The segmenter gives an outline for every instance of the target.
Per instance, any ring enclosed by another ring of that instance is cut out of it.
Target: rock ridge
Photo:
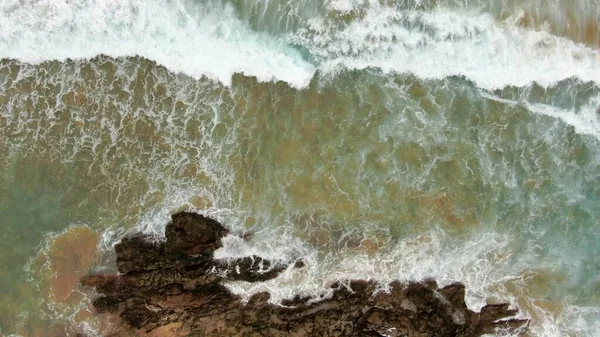
[[[486,305],[478,312],[469,309],[464,302],[465,288],[460,282],[439,288],[434,280],[410,283],[393,282],[389,287],[389,292],[378,292],[378,285],[375,281],[353,280],[332,284],[333,296],[316,302],[298,296],[284,301],[279,305],[269,303],[269,292],[254,294],[247,303],[220,283],[224,280],[241,280],[249,282],[260,282],[277,277],[288,265],[275,264],[256,255],[227,261],[212,258],[214,251],[221,247],[221,238],[228,234],[228,230],[215,220],[196,213],[182,212],[174,215],[165,232],[166,240],[156,243],[141,234],[126,238],[115,246],[119,274],[98,274],[84,276],[80,281],[83,286],[94,287],[99,295],[92,303],[97,313],[106,314],[115,319],[117,325],[103,332],[105,336],[121,336],[124,329],[139,336],[356,336],[475,337],[501,330],[516,334],[525,331],[529,320],[513,318],[518,311],[505,304]],[[293,268],[303,268],[303,263],[296,263]]]

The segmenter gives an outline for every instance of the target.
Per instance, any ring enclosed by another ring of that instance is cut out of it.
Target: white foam
[[[566,110],[544,104],[536,104],[524,103],[530,111],[560,119],[566,123],[574,127],[575,131],[580,134],[586,134],[594,136],[600,140],[600,116],[597,111],[600,109],[600,96],[590,100],[590,102],[582,107],[578,111],[572,110]]]
[[[584,81],[600,81],[600,53],[567,39],[518,27],[513,22],[497,22],[491,14],[439,8],[429,11],[395,9],[381,5],[376,1],[329,1],[328,9],[347,12],[360,7],[362,12],[349,25],[340,25],[340,20],[322,16],[310,19],[297,32],[290,32],[283,38],[251,30],[246,22],[239,20],[233,8],[216,1],[208,1],[201,4],[181,0],[164,2],[84,0],[64,1],[26,1],[7,0],[0,4],[0,56],[35,63],[54,59],[89,58],[103,53],[115,57],[138,55],[154,60],[176,72],[182,72],[197,78],[204,75],[230,85],[233,73],[241,73],[256,77],[261,81],[282,80],[295,87],[305,87],[317,69],[326,72],[334,72],[341,68],[362,69],[373,66],[388,72],[413,73],[422,78],[440,78],[462,74],[482,88],[495,89],[509,85],[523,86],[534,82],[546,86],[569,77],[577,77]],[[322,63],[316,66],[302,59],[300,53],[285,42],[301,45]]]
[[[307,49],[322,60],[321,69],[331,72],[344,67],[358,69],[370,67],[380,68],[385,72],[412,73],[422,78],[437,79],[455,75],[462,75],[475,82],[479,87],[491,90],[508,86],[524,86],[534,82],[546,87],[566,78],[577,77],[584,81],[600,81],[600,53],[570,40],[543,32],[524,29],[508,22],[497,22],[491,14],[443,9],[439,8],[431,11],[399,10],[371,3],[367,10],[361,9],[362,17],[341,28],[338,22],[323,18],[316,18],[309,21],[308,28],[298,33],[293,40]]]
[[[574,127],[575,131],[579,134],[591,135],[600,141],[600,116],[598,112],[600,108],[600,96],[590,99],[589,102],[578,109],[564,109],[546,104],[540,103],[531,103],[524,100],[516,100],[504,99],[482,91],[481,94],[483,97],[507,104],[516,105],[521,105],[527,108],[528,110],[538,114],[544,115],[559,119],[565,123]]]
[[[3,1],[0,5],[0,58],[15,58],[26,62],[35,63],[51,60],[90,58],[100,54],[106,54],[114,57],[140,55],[155,61],[176,72],[182,72],[197,78],[205,75],[229,86],[233,73],[239,73],[256,77],[261,81],[283,80],[296,87],[306,86],[314,73],[314,67],[303,60],[297,52],[276,38],[250,30],[247,25],[236,18],[233,8],[225,5],[197,4],[174,1],[165,2],[84,0],[66,1],[43,0],[39,1]]]
[[[496,233],[473,233],[467,237],[458,238],[449,236],[444,230],[439,228],[427,232],[417,237],[405,238],[393,245],[384,248],[373,256],[352,251],[334,253],[320,256],[316,250],[284,233],[263,233],[248,242],[231,237],[224,239],[224,247],[215,252],[215,257],[221,258],[246,256],[254,254],[270,259],[291,261],[295,258],[301,258],[306,267],[300,268],[289,267],[275,279],[260,283],[236,282],[224,283],[230,290],[247,300],[255,293],[267,291],[271,294],[270,301],[276,303],[296,295],[307,296],[315,299],[328,297],[332,292],[330,285],[337,281],[353,279],[374,280],[382,282],[382,290],[386,290],[386,285],[394,280],[407,281],[417,281],[432,277],[442,286],[459,281],[466,285],[466,302],[470,309],[479,310],[491,297],[514,304],[526,302],[531,304],[527,307],[521,307],[518,317],[536,318],[530,325],[530,336],[548,337],[561,336],[571,333],[587,336],[595,336],[599,330],[598,321],[600,314],[598,308],[575,305],[567,299],[558,305],[563,308],[554,313],[536,305],[536,298],[531,297],[519,298],[530,295],[517,294],[505,287],[506,282],[523,282],[522,287],[527,290],[526,273],[532,269],[552,270],[552,266],[541,264],[534,254],[511,256],[520,244],[512,236]]]
[[[459,242],[453,239],[440,228],[425,233],[415,238],[409,238],[402,240],[393,246],[387,247],[374,256],[349,251],[345,254],[332,254],[320,259],[314,249],[286,235],[270,233],[267,237],[277,237],[277,241],[255,237],[251,243],[243,243],[224,240],[225,246],[215,253],[216,257],[235,257],[247,254],[257,254],[273,259],[289,261],[293,254],[299,254],[307,267],[300,269],[291,268],[277,279],[258,284],[236,282],[229,285],[231,289],[247,296],[255,292],[269,290],[272,294],[271,300],[275,302],[285,298],[289,298],[296,294],[315,296],[322,293],[328,285],[339,280],[356,279],[377,280],[385,284],[395,280],[406,281],[417,281],[431,277],[435,278],[440,284],[445,285],[458,280],[467,284],[469,305],[480,306],[485,304],[485,292],[492,282],[502,279],[507,273],[507,267],[504,262],[493,257],[504,254],[509,256],[511,240],[505,235],[489,233],[476,235],[466,242]]]

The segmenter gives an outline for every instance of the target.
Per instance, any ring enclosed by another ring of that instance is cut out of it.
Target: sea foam
[[[51,60],[88,58],[101,54],[117,57],[139,55],[155,61],[176,72],[181,72],[197,78],[203,75],[229,85],[234,73],[256,76],[259,81],[284,81],[297,88],[306,87],[316,71],[334,73],[341,68],[362,69],[372,67],[388,72],[413,73],[422,78],[440,78],[461,74],[486,89],[495,89],[510,85],[522,86],[535,82],[545,87],[568,77],[576,77],[584,81],[600,81],[600,53],[566,38],[554,36],[546,32],[529,30],[506,21],[498,22],[492,14],[457,9],[439,8],[427,11],[412,9],[397,9],[374,2],[332,1],[326,6],[332,13],[302,20],[297,29],[275,35],[252,30],[248,22],[242,21],[232,5],[218,1],[209,1],[202,4],[184,1],[149,2],[137,1],[38,1],[24,2],[8,0],[0,4],[0,57],[35,63]],[[343,19],[344,15],[354,18],[348,22]]]
[[[42,1],[22,2],[9,0],[0,4],[0,57],[18,59],[25,62],[37,63],[49,60],[79,59],[104,54],[114,57],[139,55],[155,61],[175,72],[180,72],[198,78],[203,75],[229,85],[233,74],[238,73],[256,77],[261,81],[281,80],[297,87],[306,86],[314,73],[314,66],[303,60],[299,53],[277,38],[250,30],[247,25],[237,19],[232,6],[187,3],[180,1],[157,2],[135,1]]]
[[[454,75],[461,75],[475,82],[479,87],[491,90],[510,86],[525,86],[534,82],[546,87],[564,79],[574,77],[587,81],[600,81],[600,53],[566,38],[555,36],[543,31],[528,30],[507,22],[499,22],[489,13],[461,11],[439,8],[430,11],[412,10],[399,10],[375,4],[366,8],[344,9],[357,18],[346,24],[327,18],[310,19],[307,27],[297,33],[293,38],[296,43],[306,48],[321,61],[320,70],[332,71],[341,67],[359,69],[378,68],[385,72],[412,73],[422,78],[439,79]]]

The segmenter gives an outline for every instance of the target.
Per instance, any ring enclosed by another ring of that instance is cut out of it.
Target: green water
[[[530,336],[596,336],[600,329],[600,116],[598,8],[598,1],[301,1],[211,1],[203,3],[191,1],[86,3],[0,3],[0,251],[0,336],[73,336],[78,332],[96,333],[104,328],[102,321],[85,313],[90,298],[59,299],[55,281],[89,271],[90,264],[78,265],[79,254],[70,250],[86,237],[77,230],[88,228],[101,239],[81,244],[97,246],[99,258],[89,257],[93,270],[112,270],[112,246],[127,230],[149,232],[159,237],[171,213],[186,209],[206,213],[225,223],[235,234],[252,233],[252,243],[228,237],[222,256],[250,253],[283,260],[302,258],[308,266],[264,285],[228,284],[244,296],[267,289],[275,300],[301,293],[315,297],[337,279],[372,278],[385,282],[433,277],[443,284],[460,280],[467,286],[467,302],[474,310],[487,302],[509,301],[531,320]]]
[[[2,294],[2,332],[9,331],[20,321],[30,324],[37,317],[49,324],[41,302],[45,294],[33,291],[35,280],[23,286],[28,274],[23,267],[37,252],[45,234],[82,222],[98,229],[136,225],[144,215],[162,208],[173,211],[196,195],[208,200],[199,208],[230,209],[240,214],[232,227],[261,231],[282,227],[324,252],[344,252],[341,246],[352,246],[352,240],[340,240],[348,232],[349,238],[376,235],[391,244],[438,226],[455,238],[465,237],[470,233],[500,232],[514,239],[514,249],[508,258],[515,272],[542,270],[563,280],[543,287],[542,299],[559,302],[567,293],[576,304],[597,306],[599,302],[598,217],[600,150],[596,137],[577,134],[572,127],[557,119],[532,113],[524,107],[482,97],[481,90],[465,79],[422,80],[410,75],[386,76],[375,70],[347,71],[332,78],[317,75],[306,90],[295,90],[282,83],[257,83],[254,79],[236,75],[230,89],[206,79],[198,80],[170,73],[164,68],[141,58],[116,59],[99,57],[89,61],[49,62],[34,66],[3,60],[0,75],[4,79],[2,129],[2,243]],[[525,96],[543,101],[547,94],[531,87],[506,89],[492,94],[507,100]],[[596,86],[569,80],[559,84],[590,95],[599,93]]]

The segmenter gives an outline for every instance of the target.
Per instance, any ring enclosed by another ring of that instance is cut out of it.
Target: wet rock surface
[[[82,285],[95,287],[100,296],[92,301],[97,313],[106,313],[115,318],[116,324],[139,335],[154,336],[412,336],[417,337],[478,336],[501,329],[514,332],[525,331],[527,320],[511,318],[517,313],[506,304],[487,305],[478,312],[470,310],[464,302],[465,287],[457,283],[441,288],[432,280],[415,283],[392,282],[388,292],[378,291],[377,282],[357,280],[333,283],[333,296],[317,302],[310,302],[308,298],[296,298],[284,301],[281,305],[269,304],[269,293],[255,294],[247,303],[243,303],[240,297],[229,292],[220,282],[226,279],[259,282],[274,278],[288,266],[276,264],[257,256],[247,257],[228,261],[213,259],[213,252],[221,246],[221,238],[229,233],[218,221],[193,213],[179,213],[172,216],[172,220],[166,229],[166,241],[154,244],[142,235],[126,238],[116,246],[118,274],[88,275],[81,279]],[[113,329],[107,335],[120,336],[124,330]],[[296,263],[292,268],[303,268],[303,263]]]

